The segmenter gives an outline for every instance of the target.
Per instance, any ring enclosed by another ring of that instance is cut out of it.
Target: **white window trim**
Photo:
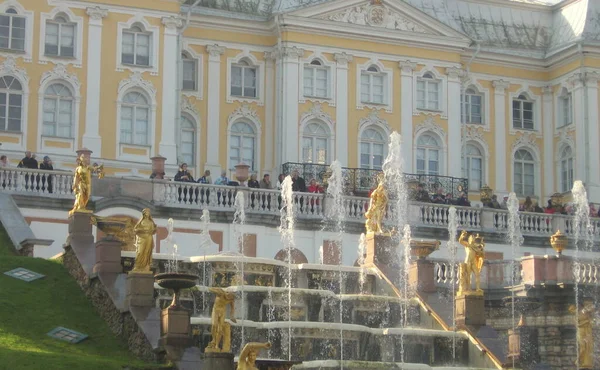
[[[262,165],[261,149],[262,125],[256,112],[248,106],[242,106],[231,113],[228,119],[227,136],[227,162],[226,169],[231,170],[230,158],[229,152],[231,144],[231,129],[234,124],[240,121],[244,121],[252,125],[255,131],[255,168],[251,169],[253,173],[261,173],[261,163]]]
[[[27,11],[17,0],[7,0],[0,4],[0,13],[5,13],[8,8],[13,8],[17,11],[18,15],[25,17],[26,21],[25,40],[25,51],[9,51],[9,49],[0,49],[0,56],[7,58],[9,57],[18,58],[22,58],[26,63],[32,62],[34,22],[35,22],[34,17],[35,19],[34,11]]]
[[[304,136],[304,132],[308,124],[313,123],[321,125],[324,125],[329,132],[327,138],[327,155],[325,161],[325,165],[329,165],[333,161],[335,146],[335,137],[333,128],[330,122],[327,122],[327,120],[320,118],[309,118],[305,117],[305,118],[301,123],[299,127],[299,158],[303,161],[303,147],[302,147]],[[313,164],[319,164],[315,163],[313,160]]]
[[[203,71],[204,61],[203,54],[196,52],[193,48],[188,41],[184,41],[183,53],[184,51],[191,57],[196,60],[196,65],[197,69],[196,73],[197,87],[196,91],[182,90],[182,95],[189,97],[194,97],[199,100],[203,100],[204,94],[204,76]],[[178,83],[182,83],[181,81]]]
[[[38,124],[37,147],[37,151],[52,154],[63,154],[68,155],[72,154],[78,144],[80,115],[81,91],[81,85],[76,75],[68,73],[63,65],[56,65],[54,69],[43,74],[38,92]],[[54,83],[62,83],[70,89],[73,97],[73,111],[72,134],[72,138],[54,137],[49,137],[43,136],[43,108],[44,94],[47,88]],[[71,144],[69,148],[46,147],[44,144],[45,139],[62,142]]]
[[[382,119],[378,116],[377,111],[375,111],[359,121],[359,125],[357,141],[357,162],[359,169],[361,164],[361,139],[364,132],[368,129],[372,128],[378,130],[384,134],[384,139],[388,139],[392,131],[387,121]],[[388,153],[387,140],[384,147],[384,160]]]
[[[364,108],[368,108],[376,110],[385,110],[385,112],[390,113],[393,111],[393,69],[389,68],[385,68],[381,62],[375,59],[371,59],[365,63],[357,66],[356,71],[356,109],[363,110]],[[384,104],[365,103],[361,101],[361,78],[362,72],[367,70],[371,65],[375,65],[381,73],[386,75],[384,82]]]
[[[468,138],[465,144],[465,154],[466,152],[466,145],[473,145],[481,151],[483,160],[482,167],[482,186],[489,184],[489,169],[490,153],[489,148],[486,142],[479,138]],[[479,193],[479,189],[474,190],[469,190],[469,192],[475,193]]]
[[[116,120],[117,124],[115,138],[117,144],[115,156],[118,160],[124,160],[145,163],[148,159],[146,155],[137,155],[122,153],[121,147],[124,146],[136,148],[147,148],[151,156],[156,155],[155,151],[156,129],[156,111],[157,107],[156,92],[151,82],[143,80],[139,74],[135,74],[130,78],[120,82],[118,91],[117,100]],[[148,141],[149,145],[143,146],[133,144],[121,143],[120,139],[121,135],[121,109],[125,95],[130,92],[135,90],[144,92],[150,103],[150,113],[148,125],[148,132],[149,136]]]
[[[83,17],[76,16],[68,7],[60,6],[47,13],[41,13],[40,18],[40,31],[39,54],[38,64],[46,64],[49,62],[56,64],[70,64],[77,68],[82,68],[83,42]],[[47,56],[45,54],[46,28],[47,21],[53,21],[58,14],[61,13],[67,14],[69,22],[75,24],[75,36],[74,46],[75,48],[73,57]]]
[[[490,101],[490,90],[485,88],[476,80],[471,80],[466,82],[464,92],[470,88],[475,89],[479,94],[483,95],[482,104],[483,104],[482,111],[483,109],[482,120],[483,120],[482,124],[474,124],[468,123],[467,126],[475,128],[482,127],[486,133],[487,132],[491,131],[490,120],[490,112],[491,108]],[[461,116],[461,123],[462,123],[462,113]],[[462,99],[461,102],[462,105]]]
[[[329,60],[319,52],[315,52],[307,58],[300,58],[299,79],[299,103],[304,103],[307,101],[325,103],[332,107],[336,107],[336,77],[337,71],[335,62]],[[328,96],[325,98],[321,97],[307,96],[304,95],[304,68],[309,65],[315,59],[319,60],[324,68],[328,69]]]
[[[554,97],[555,115],[555,133],[562,129],[570,130],[575,128],[574,121],[574,114],[573,95],[571,90],[566,86],[561,86],[557,92]],[[571,112],[571,118],[572,122],[567,125],[563,122],[563,109],[562,102],[563,104],[563,99],[567,94],[571,94],[571,103],[572,107]]]
[[[561,165],[562,159],[561,154],[565,147],[570,147],[572,152],[573,165],[574,175],[574,180],[576,180],[575,173],[577,167],[577,161],[575,149],[575,144],[571,137],[566,135],[561,138],[556,147],[558,150],[556,151],[554,160],[555,162],[555,169],[557,176],[555,176],[556,180],[555,179],[556,185],[555,189],[560,192],[562,188],[562,176]]]
[[[431,115],[438,115],[443,119],[447,119],[448,112],[447,111],[447,103],[448,99],[447,94],[447,76],[441,74],[435,69],[433,65],[427,65],[419,71],[413,74],[413,115],[417,116],[422,114]],[[417,103],[417,92],[418,82],[423,79],[423,75],[427,73],[431,73],[435,80],[439,81],[439,109],[435,110],[418,108]]]
[[[518,91],[514,93],[509,94],[509,106],[507,113],[509,117],[509,134],[516,134],[517,132],[524,133],[531,133],[529,132],[541,133],[542,107],[542,100],[541,96],[533,94],[528,87],[524,87]],[[531,130],[528,129],[514,128],[513,109],[513,101],[518,98],[521,94],[525,94],[534,105],[533,110],[534,117],[533,122],[534,128]]]
[[[189,119],[190,117],[195,125],[196,134],[195,153],[195,158],[194,173],[200,173],[199,169],[201,161],[200,139],[201,129],[201,121],[199,112],[195,108],[194,106],[188,105],[184,105],[182,102],[182,106],[180,116],[187,115]],[[177,143],[181,143],[181,124],[179,120],[178,124],[179,123],[176,137]],[[179,151],[178,154],[177,163],[180,163],[179,156]]]
[[[234,57],[227,58],[227,103],[232,103],[235,101],[249,103],[253,103],[263,107],[264,103],[264,93],[265,65],[265,61],[260,61],[248,50],[243,50],[242,52]],[[257,97],[255,98],[236,96],[231,96],[231,72],[232,66],[240,62],[243,59],[248,59],[253,66],[257,68],[256,85]]]
[[[511,168],[510,177],[510,187],[511,191],[515,192],[514,185],[515,163],[515,153],[520,150],[524,149],[528,151],[533,155],[534,169],[534,192],[536,193],[531,196],[541,200],[542,189],[541,188],[541,162],[540,160],[541,156],[538,148],[531,145],[517,145],[512,149],[510,157],[510,170]],[[521,194],[516,196],[521,197]]]
[[[22,97],[21,132],[11,132],[5,131],[0,134],[3,136],[17,138],[19,142],[13,143],[4,140],[2,147],[3,150],[13,150],[20,151],[27,150],[28,115],[29,85],[29,78],[25,69],[21,69],[16,66],[14,55],[9,55],[0,65],[0,76],[11,76],[17,79],[21,83],[22,91]]]
[[[121,72],[125,70],[129,70],[133,72],[150,72],[150,74],[155,76],[158,75],[159,67],[159,56],[160,46],[159,42],[160,38],[160,26],[153,26],[143,17],[138,15],[131,18],[126,22],[119,22],[117,28],[117,36],[116,67],[116,71]],[[145,31],[151,34],[150,40],[150,66],[145,67],[141,66],[136,66],[122,63],[122,53],[123,31],[130,29],[137,23],[143,25]]]
[[[417,174],[417,154],[419,146],[418,141],[421,135],[430,135],[436,138],[440,144],[439,163],[439,167],[438,176],[446,176],[447,172],[447,166],[446,162],[447,156],[447,150],[446,137],[439,134],[438,133],[428,129],[419,129],[415,134],[415,139],[413,149],[413,165],[414,173]]]

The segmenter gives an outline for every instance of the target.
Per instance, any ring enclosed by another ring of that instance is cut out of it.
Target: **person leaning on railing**
[[[194,178],[187,169],[187,163],[182,163],[177,173],[174,178],[174,181],[179,182],[187,182],[189,183],[194,182]],[[182,190],[180,186],[178,189],[179,201],[180,203],[184,197],[185,203],[190,203],[193,201],[191,192],[190,190],[190,195],[188,198],[188,192],[187,188]],[[181,196],[183,192],[183,197]]]
[[[38,169],[38,163],[34,155],[33,157],[31,151],[26,151],[25,156],[19,163],[17,167],[20,168],[34,169]],[[29,174],[25,174],[24,179],[25,177],[25,190],[29,190],[33,188],[33,177],[30,182],[30,176]]]
[[[53,193],[53,182],[52,175],[48,174],[49,175],[41,175],[41,186],[42,190],[46,189],[49,193]],[[39,164],[39,170],[54,171],[53,164],[49,156],[45,156],[42,163]],[[40,186],[40,174],[37,177],[38,189]]]

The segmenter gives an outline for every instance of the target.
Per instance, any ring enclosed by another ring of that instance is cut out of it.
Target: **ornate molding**
[[[335,61],[337,62],[338,66],[342,67],[346,67],[353,60],[353,56],[348,54],[344,52],[340,53],[335,53],[334,56]]]
[[[450,68],[446,68],[446,73],[450,79],[458,79],[466,76],[466,74],[464,70],[460,68],[454,67],[448,67]]]
[[[311,108],[307,111],[302,114],[298,125],[302,125],[306,120],[311,119],[316,119],[321,120],[328,124],[334,125],[334,121],[330,115],[322,110],[322,105],[318,102],[313,102]]]
[[[183,23],[182,19],[178,17],[172,16],[168,16],[170,17],[163,17],[161,20],[162,24],[168,29],[171,30],[175,30],[181,27],[182,27]]]
[[[90,7],[86,8],[86,13],[92,20],[99,21],[101,20],[108,15],[108,10],[103,8],[98,7],[100,6],[96,6],[94,7]]]
[[[69,74],[64,64],[58,64],[51,70],[43,73],[42,77],[40,81],[40,87],[45,85],[49,81],[57,79],[60,80],[64,80],[70,83],[77,92],[79,91],[80,87],[80,82],[75,74]]]
[[[446,133],[443,128],[434,121],[433,117],[429,116],[422,122],[416,126],[415,133],[415,138],[419,134],[428,131],[436,133],[442,140],[444,146],[445,144]]]
[[[186,98],[182,98],[181,101],[181,107],[180,107],[182,112],[186,112],[196,116],[196,117],[200,116],[199,111],[195,105],[190,99]]]
[[[21,69],[17,67],[15,58],[9,55],[0,65],[0,75],[12,75],[16,77],[21,80],[20,82],[28,85],[29,81],[29,78],[25,69]],[[23,89],[27,89],[27,86],[23,86]]]
[[[357,6],[351,7],[340,12],[323,16],[322,19],[365,26],[369,26],[417,33],[430,34],[430,32],[420,25],[414,22],[402,14],[392,10],[378,1]]]
[[[479,127],[472,125],[466,125],[464,126],[465,132],[465,136],[466,140],[476,140],[481,141],[485,143],[485,140],[483,136],[483,126],[482,128],[480,124]]]
[[[520,147],[524,147],[534,149],[538,153],[539,149],[536,142],[537,136],[532,132],[522,132],[520,136],[512,143],[511,148],[512,154]]]
[[[358,131],[361,132],[369,126],[373,125],[378,126],[385,129],[388,135],[391,131],[390,127],[387,121],[379,117],[379,111],[374,110],[369,113],[367,117],[361,118],[359,121]]]
[[[584,86],[584,82],[586,78],[585,74],[581,73],[575,73],[573,74],[567,78],[567,84],[569,88],[574,89],[580,88]]]
[[[224,53],[226,49],[225,47],[215,44],[213,45],[207,45],[206,48],[210,58],[220,60],[220,56]]]
[[[260,134],[261,126],[260,119],[258,114],[256,110],[251,106],[247,104],[242,104],[229,115],[228,120],[229,126],[236,120],[240,118],[245,118],[249,119],[256,124]]]
[[[542,88],[542,93],[545,97],[547,96],[551,96],[553,93],[553,87],[551,86],[545,86],[543,87]]]
[[[151,81],[144,80],[142,74],[139,72],[135,72],[127,79],[121,80],[118,87],[118,95],[120,96],[124,90],[128,89],[132,87],[137,86],[142,88],[151,94],[151,98],[153,99],[155,98],[156,90],[154,86]]]
[[[304,49],[299,48],[295,46],[292,47],[281,47],[278,51],[280,57],[292,59],[297,59],[304,56]]]
[[[404,61],[400,61],[399,64],[399,69],[400,67],[402,73],[408,74],[412,74],[415,69],[416,69],[417,65],[417,63],[416,62],[412,62],[408,60]]]
[[[596,72],[587,72],[585,75],[585,79],[587,83],[593,83],[597,84],[600,79],[600,73]]]
[[[497,94],[505,94],[506,89],[508,89],[510,85],[510,83],[506,81],[502,80],[496,80],[492,82],[493,87],[494,87],[496,95]]]

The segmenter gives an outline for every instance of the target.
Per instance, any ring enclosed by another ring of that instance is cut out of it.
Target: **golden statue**
[[[594,364],[593,352],[594,354],[593,335],[592,329],[593,323],[593,307],[583,305],[577,316],[577,330],[578,356],[578,360],[576,363],[580,369],[592,369]],[[574,314],[576,313],[576,307],[572,304],[569,309],[569,311]]]
[[[463,230],[458,239],[459,243],[465,247],[466,253],[466,257],[464,263],[461,263],[459,267],[459,288],[457,293],[458,295],[471,293],[471,274],[475,275],[476,294],[484,294],[480,286],[480,275],[484,261],[484,238],[477,234],[472,234],[468,235],[466,231]]]
[[[369,207],[364,217],[367,218],[366,225],[366,229],[367,233],[372,233],[379,234],[383,233],[382,225],[381,225],[386,212],[388,200],[388,195],[383,183],[383,179],[380,175],[377,188],[371,193]]]
[[[211,331],[212,339],[204,351],[209,352],[229,352],[231,348],[231,329],[229,324],[225,322],[226,311],[229,304],[231,307],[231,320],[234,324],[238,321],[234,318],[235,306],[234,308],[235,296],[233,293],[227,292],[220,288],[211,287],[208,291],[217,294],[213,307],[211,317]],[[222,348],[220,346],[221,339],[223,342]]]
[[[261,349],[268,349],[272,346],[270,342],[265,343],[251,342],[245,345],[239,357],[238,363],[237,370],[258,370],[255,364],[258,354]]]
[[[151,215],[150,210],[146,208],[142,212],[142,216],[134,227],[135,236],[136,256],[133,272],[151,273],[150,269],[152,262],[152,255],[154,248],[154,236],[157,231],[157,226],[154,222]]]
[[[103,169],[103,165],[99,166],[89,166],[89,160],[85,155],[81,154],[77,161],[77,166],[75,170],[72,189],[75,194],[75,200],[73,208],[69,213],[69,216],[76,212],[82,212],[87,213],[92,212],[86,209],[89,200],[91,195],[91,183],[92,173],[98,173],[99,178],[102,178],[104,174]]]

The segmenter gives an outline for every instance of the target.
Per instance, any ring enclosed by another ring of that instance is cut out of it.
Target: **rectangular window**
[[[534,129],[534,123],[533,102],[524,101],[520,100],[513,100],[513,128],[532,130]]]
[[[569,125],[573,123],[573,113],[572,96],[570,93],[565,96],[560,98],[561,116],[561,125],[564,126]]]
[[[304,96],[312,96],[314,88],[313,81],[314,83],[314,73],[315,69],[313,68],[308,67],[304,69],[304,77],[303,75],[304,83]]]
[[[20,16],[4,14],[0,16],[0,48],[22,51],[25,51],[25,29],[26,19]]]
[[[361,102],[365,103],[380,104],[385,104],[385,75],[381,74],[373,74],[363,73],[361,76]]]
[[[135,111],[135,120],[136,118],[135,127],[135,139],[134,144],[141,145],[147,145],[148,139],[148,132],[147,130],[149,117],[149,113],[147,108],[143,108],[137,107]]]
[[[256,74],[257,74],[256,68],[251,67],[237,66],[232,66],[231,73],[231,95],[236,96],[250,98],[257,98],[257,90],[256,86],[257,78]]]
[[[45,45],[45,55],[51,56],[72,57],[74,56],[75,35],[75,24],[70,24],[51,22],[47,22],[46,26]]]
[[[183,82],[182,87],[184,91],[197,91],[197,76],[196,78],[197,67],[196,60],[183,60]]]
[[[467,94],[463,96],[463,103],[461,106],[461,114],[463,123],[474,124],[483,124],[482,115],[482,96],[480,95]]]
[[[367,74],[362,74],[361,77],[361,102],[365,103],[370,102],[370,90],[371,92],[370,85],[370,76]]]
[[[364,143],[364,142],[360,144],[361,148],[360,147],[361,153],[360,159],[361,161],[361,168],[370,169],[371,164],[370,163],[370,159],[371,155],[370,150],[370,144],[368,143]]]
[[[122,64],[130,64],[140,66],[150,66],[150,35],[145,33],[123,31],[122,50]]]
[[[439,110],[440,104],[440,98],[439,83],[434,81],[419,80],[417,83],[417,108],[427,110]]]
[[[131,107],[123,106],[121,109],[121,142],[126,143],[133,143],[132,136],[132,131],[133,123],[132,125],[133,117],[133,108]]]

